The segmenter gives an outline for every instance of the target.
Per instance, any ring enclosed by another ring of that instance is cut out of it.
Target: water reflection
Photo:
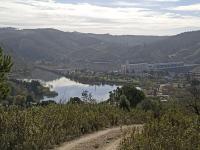
[[[101,101],[107,100],[109,97],[109,92],[112,91],[118,87],[119,86],[112,85],[114,86],[108,85],[91,85],[79,83],[76,82],[64,77],[60,78],[59,79],[47,82],[46,81],[46,85],[50,87],[51,89],[52,90],[57,92],[58,94],[58,96],[54,98],[53,98],[56,102],[65,101],[69,100],[70,97],[80,97],[81,99],[81,95],[84,90],[86,90],[90,93],[92,94],[93,98],[97,100],[98,102]],[[47,100],[47,98],[44,99]]]

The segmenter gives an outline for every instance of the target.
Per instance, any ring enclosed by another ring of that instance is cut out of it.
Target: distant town
[[[121,65],[121,72],[125,74],[132,74],[141,75],[141,74],[153,71],[162,71],[178,73],[191,73],[191,71],[195,68],[199,66],[199,64],[186,64],[183,62],[176,62],[158,63],[152,63],[154,64],[146,63],[141,63],[133,64],[128,62],[130,61],[127,61],[126,64]],[[198,74],[198,72],[195,72],[196,77]]]

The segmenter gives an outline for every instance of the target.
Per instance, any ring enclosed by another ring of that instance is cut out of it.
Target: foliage
[[[31,106],[31,103],[35,102],[34,101],[33,97],[31,95],[27,95],[26,98],[26,104],[27,106]]]
[[[82,93],[82,98],[85,103],[94,103],[92,104],[96,103],[96,101],[93,97],[91,92],[90,94],[87,90],[84,90]]]
[[[158,100],[154,99],[147,99],[142,102],[136,107],[143,110],[147,112],[154,112],[151,118],[148,122],[144,127],[142,133],[138,133],[138,132],[135,128],[131,134],[125,136],[121,144],[121,150],[146,149],[159,149],[171,149],[176,150],[183,149],[189,149],[193,150],[200,149],[200,114],[199,116],[200,108],[200,94],[199,81],[193,81],[189,84],[192,86],[180,89],[182,90],[184,95],[178,93],[175,99],[171,99],[167,102],[163,103]]]
[[[0,46],[0,101],[4,100],[8,94],[9,92],[9,88],[7,84],[7,75],[10,71],[13,64],[12,65],[11,57],[3,54],[3,50]]]
[[[137,107],[145,111],[146,112],[151,110],[155,110],[156,105],[155,107],[156,103],[149,99],[146,99],[144,100],[140,103],[137,105]]]
[[[120,98],[120,104],[119,105],[121,109],[130,111],[130,103],[126,97],[125,95],[121,95]]]
[[[123,85],[120,89],[119,87],[115,90],[112,92],[110,92],[110,100],[109,98],[110,102],[114,103],[113,102],[121,103],[120,102],[120,98],[123,94],[126,97],[130,104],[130,107],[134,108],[135,107],[136,107],[138,103],[139,103],[143,100],[145,99],[145,94],[140,90],[136,89],[134,85],[133,84],[129,84],[124,86]]]
[[[130,106],[132,107],[136,107],[136,105],[142,101],[143,99],[144,101],[145,96],[143,92],[139,90],[136,89],[134,85],[127,85],[122,87],[122,92],[127,98],[130,102]]]
[[[49,87],[45,87],[38,81],[33,80],[29,81],[24,81],[20,80],[10,79],[9,81],[9,85],[11,88],[10,92],[10,96],[11,100],[6,99],[8,102],[9,100],[9,105],[14,104],[19,104],[15,102],[17,96],[21,96],[25,97],[24,106],[31,105],[31,103],[35,103],[38,102],[46,96],[46,97],[51,98],[57,96],[57,93],[53,91],[50,91]]]
[[[193,112],[200,116],[200,82],[198,81],[192,81],[190,89],[189,89],[191,97],[189,98],[188,102],[188,106],[192,108]]]
[[[96,72],[92,71],[80,70],[76,70],[75,72],[71,72],[65,73],[65,76],[70,79],[75,81],[87,84],[98,85],[106,84],[117,85],[122,85],[130,83],[135,83],[133,84],[137,85],[140,83],[134,78],[136,77],[125,75],[114,73]]]
[[[14,100],[14,103],[15,105],[24,106],[26,102],[26,97],[25,96],[17,95]]]
[[[74,97],[70,98],[70,99],[68,103],[73,104],[83,104],[84,102],[78,97]]]
[[[153,117],[156,118],[160,118],[163,113],[165,113],[165,109],[167,109],[171,106],[167,106],[165,103],[165,105],[158,99],[150,99],[152,98],[148,99],[150,98],[146,99],[137,105],[137,108],[141,109],[146,112],[148,111],[152,112]],[[169,104],[171,103],[169,102],[168,102]]]
[[[46,101],[42,101],[39,103],[36,104],[39,106],[44,106],[42,107],[47,106],[52,104],[56,104],[56,102],[52,100],[48,100]]]
[[[188,149],[195,150],[200,149],[200,118],[196,115],[186,114],[182,111],[176,107],[177,108],[169,110],[163,114],[160,118],[152,118],[145,126],[142,132],[143,133],[138,133],[134,128],[133,131],[129,136],[124,137],[124,138],[121,144],[121,149],[124,150],[128,150],[141,149],[150,150],[154,149],[159,150],[163,149],[184,150]]]
[[[9,108],[0,107],[0,149],[6,150],[9,149],[47,149],[52,147],[53,145],[61,143],[67,140],[70,140],[81,135],[102,129],[108,127],[117,126],[121,124],[142,123],[145,121],[145,116],[143,112],[134,110],[130,112],[126,112],[116,107],[110,105],[102,104],[68,104],[64,105],[49,105],[45,107],[33,107],[25,109],[20,108],[16,107],[7,107]]]

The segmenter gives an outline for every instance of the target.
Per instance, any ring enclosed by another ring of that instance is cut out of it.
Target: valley
[[[0,0],[0,150],[200,150],[200,8],[200,0]]]
[[[86,149],[90,150],[99,149],[118,149],[122,150],[133,149],[146,149],[150,147],[153,149],[172,147],[196,149],[199,145],[199,121],[200,110],[199,107],[199,49],[199,31],[184,33],[174,36],[123,36],[101,35],[72,32],[64,32],[52,29],[17,30],[12,28],[0,29],[0,34],[4,35],[0,38],[1,47],[5,48],[0,51],[1,64],[0,71],[1,78],[0,83],[0,149]],[[131,128],[125,132],[121,130],[121,126],[131,126]],[[142,129],[136,129],[138,123]]]

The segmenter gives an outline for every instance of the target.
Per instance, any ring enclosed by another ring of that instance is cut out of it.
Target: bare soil
[[[134,126],[129,126],[117,127],[104,130],[100,131],[90,134],[83,136],[78,139],[73,140],[69,142],[67,142],[63,144],[59,147],[55,148],[57,150],[117,150],[119,147],[120,143],[123,133],[133,127],[142,127],[142,125],[132,125]]]

